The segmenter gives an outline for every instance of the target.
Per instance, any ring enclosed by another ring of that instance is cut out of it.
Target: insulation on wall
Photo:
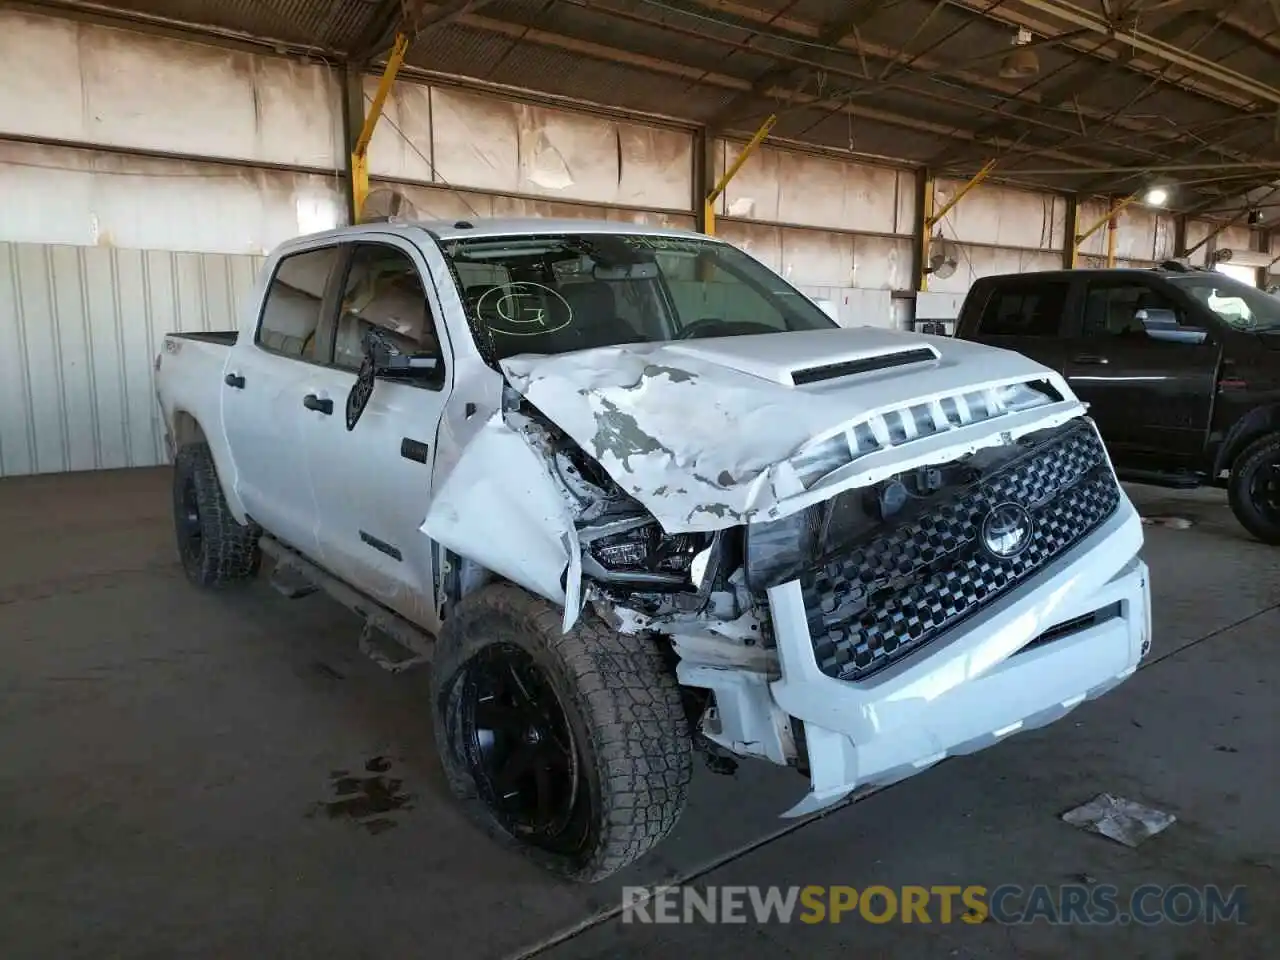
[[[981,184],[966,193],[942,218],[937,229],[946,239],[1023,250],[1061,250],[1065,228],[1065,198],[992,185]],[[962,181],[938,180],[935,184],[934,209],[940,211],[955,198],[963,185]]]
[[[735,219],[826,228],[839,231],[887,234],[911,234],[915,207],[914,176],[907,171],[873,166],[765,146],[757,149],[744,163],[719,199],[717,214]],[[720,140],[716,152],[716,177],[720,177],[742,152],[743,144]]]
[[[153,379],[153,363],[165,331],[205,331],[236,328],[238,308],[251,296],[261,257],[187,254],[56,245],[0,243],[0,476],[155,465],[165,461]]]
[[[1147,264],[1174,257],[1175,225],[1173,216],[1138,204],[1131,204],[1116,214],[1115,249],[1117,259]],[[1083,231],[1094,225],[1107,214],[1110,204],[1100,200],[1081,202],[1078,213],[1079,228]],[[1080,251],[1085,256],[1106,257],[1108,228],[1105,224],[1098,229],[1081,244]]]
[[[930,291],[941,293],[965,293],[976,279],[986,276],[1061,269],[1062,263],[1061,253],[1057,251],[1040,252],[1023,250],[1016,250],[960,244],[948,244],[955,255],[956,265],[954,273],[947,277],[936,275],[930,277],[928,285]]]
[[[333,170],[344,166],[340,115],[341,93],[335,73],[326,67],[65,19],[37,15],[0,9],[0,133],[110,147]]]
[[[675,211],[690,211],[692,195],[692,136],[687,132],[500,99],[457,90],[404,82],[397,84],[386,117],[390,123],[378,127],[371,145],[370,170],[379,177],[559,200]]]
[[[236,254],[263,254],[290,237],[330,228],[345,220],[345,194],[338,177],[192,161],[161,159],[62,147],[0,141],[0,194],[4,199],[4,212],[0,219],[0,241]]]
[[[855,235],[723,219],[717,222],[717,232],[720,237],[738,246],[797,285],[840,287],[894,290],[910,287],[911,241],[907,239]]]

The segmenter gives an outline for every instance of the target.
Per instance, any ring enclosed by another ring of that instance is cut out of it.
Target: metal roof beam
[[[382,0],[371,15],[365,29],[349,51],[350,60],[360,63],[367,63],[385,53],[391,48],[398,33],[405,32],[415,39],[427,28],[451,22],[484,6],[490,0],[452,0],[436,5],[427,4],[420,0]]]

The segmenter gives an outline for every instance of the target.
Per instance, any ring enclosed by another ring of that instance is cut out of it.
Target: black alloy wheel
[[[1259,439],[1246,448],[1233,464],[1228,485],[1228,495],[1231,508],[1238,521],[1258,540],[1273,545],[1280,545],[1280,434],[1270,434]]]
[[[501,643],[486,647],[464,667],[461,683],[460,745],[482,799],[506,829],[521,840],[555,853],[571,853],[582,845],[588,831],[581,762],[567,715],[544,671],[525,650],[513,644]]]
[[[200,565],[203,554],[203,533],[198,496],[194,477],[186,476],[175,487],[175,520],[176,534],[181,558],[185,566]]]

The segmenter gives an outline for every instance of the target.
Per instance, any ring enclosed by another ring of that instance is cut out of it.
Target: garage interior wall
[[[153,395],[152,362],[165,331],[231,329],[266,253],[287,238],[345,223],[347,214],[342,78],[333,66],[38,14],[0,10],[0,361],[0,476],[159,464],[165,457]],[[399,191],[422,218],[509,216],[582,217],[694,228],[694,131],[689,128],[560,108],[401,76],[370,146],[371,204]],[[832,301],[844,325],[905,326],[914,311],[913,234],[918,215],[915,172],[768,144],[749,158],[717,202],[717,234],[745,248],[809,295]],[[956,271],[930,279],[931,294],[957,305],[973,280],[986,274],[1057,268],[1062,262],[1067,201],[1055,195],[982,184],[949,212],[935,230],[955,255]],[[1116,233],[1119,262],[1143,267],[1173,254],[1174,219],[1134,206],[1120,214]],[[1229,244],[1249,248],[1251,230],[1232,226],[1203,245],[1197,257]],[[737,157],[743,143],[717,139],[712,148],[717,178]],[[1105,228],[1086,241],[1082,266],[1102,261],[1106,248]],[[959,182],[936,182],[935,210],[955,195]],[[1191,245],[1215,229],[1210,222],[1192,222],[1187,230]],[[1081,225],[1106,212],[1101,202],[1080,204]],[[367,76],[364,95],[371,99],[378,81]]]

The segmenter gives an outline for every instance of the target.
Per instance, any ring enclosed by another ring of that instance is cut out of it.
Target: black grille
[[[841,680],[861,680],[927,644],[1046,565],[1102,523],[1116,509],[1121,495],[1096,432],[1086,421],[1076,421],[1027,445],[1026,452],[966,487],[944,493],[921,514],[888,530],[881,528],[870,538],[800,577],[816,659],[823,673]],[[1027,510],[1035,525],[1030,544],[1016,557],[1001,560],[981,545],[981,524],[993,507],[1014,502]]]

